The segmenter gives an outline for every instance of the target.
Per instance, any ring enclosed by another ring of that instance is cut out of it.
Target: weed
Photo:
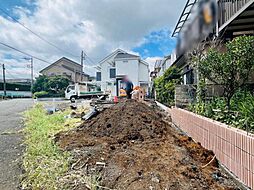
[[[25,127],[24,131],[25,135],[25,142],[26,148],[23,160],[23,165],[25,172],[23,180],[21,183],[23,189],[45,189],[49,190],[54,189],[64,189],[57,182],[59,178],[63,176],[68,170],[70,163],[71,156],[69,153],[61,151],[53,141],[53,136],[60,131],[67,130],[74,127],[78,119],[64,119],[64,115],[68,114],[65,112],[56,113],[52,115],[47,115],[41,104],[36,106],[24,113],[25,119]]]

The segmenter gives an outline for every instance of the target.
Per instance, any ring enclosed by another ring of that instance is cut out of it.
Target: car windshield
[[[75,86],[70,86],[67,88],[67,92],[70,92],[71,90],[75,90]]]

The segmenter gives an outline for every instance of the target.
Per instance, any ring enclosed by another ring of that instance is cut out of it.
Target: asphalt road
[[[33,104],[33,99],[12,99],[14,100],[0,101],[0,190],[13,190],[18,189],[19,184],[19,180],[21,172],[21,165],[22,159],[21,161],[22,149],[23,149],[21,145],[22,141],[22,135],[18,132],[22,127],[22,113]]]

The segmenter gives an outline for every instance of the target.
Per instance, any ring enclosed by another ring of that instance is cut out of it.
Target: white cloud
[[[144,60],[148,63],[149,63],[149,67],[150,71],[153,71],[155,62],[157,61],[155,60],[160,60],[164,58],[161,57],[148,57]]]
[[[19,21],[49,41],[72,54],[79,56],[82,49],[94,60],[97,61],[114,49],[121,48],[131,51],[132,48],[144,43],[144,37],[154,30],[158,30],[162,28],[173,28],[179,16],[185,0],[178,1],[172,0],[102,0],[98,1],[90,0],[37,0],[35,3],[36,7],[33,12],[23,7],[14,7],[13,12],[19,16]],[[52,62],[63,56],[79,61],[79,57],[73,57],[54,48],[38,38],[19,25],[1,16],[0,17],[0,28],[1,32],[0,37],[0,41],[11,45],[31,54],[42,58],[50,62]],[[14,67],[25,62],[20,59],[24,56],[16,52],[0,46],[1,61],[7,61],[2,54],[20,55],[19,59],[11,60],[13,64],[12,69],[13,75],[18,74],[19,70],[29,76],[25,68]],[[35,71],[37,72],[49,64],[35,60]],[[89,61],[85,63],[90,72],[93,70]],[[149,62],[155,58],[147,58]]]

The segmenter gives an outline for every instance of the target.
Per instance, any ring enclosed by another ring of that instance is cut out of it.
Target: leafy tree
[[[199,70],[205,78],[211,81],[216,84],[222,85],[224,89],[224,96],[226,100],[228,111],[230,108],[230,101],[233,96],[236,92],[238,90],[245,85],[248,79],[250,74],[253,70],[254,62],[254,36],[242,36],[236,38],[232,41],[227,43],[226,46],[227,51],[223,53],[214,48],[210,49],[205,56],[201,61],[199,65]]]
[[[44,75],[40,75],[36,80],[34,85],[33,88],[33,92],[39,92],[43,91],[47,92],[51,94],[56,94],[63,93],[63,92],[69,84],[70,81],[66,78],[61,76],[55,76],[49,77]]]
[[[156,96],[157,100],[165,104],[170,105],[174,102],[175,90],[175,86],[176,84],[180,84],[180,78],[181,76],[179,70],[175,67],[169,67],[162,76],[155,79],[155,84]]]
[[[32,88],[33,93],[43,91],[47,91],[48,89],[47,85],[48,83],[49,77],[48,77],[44,75],[39,75],[41,76],[37,77],[35,82],[33,86],[33,90]]]

